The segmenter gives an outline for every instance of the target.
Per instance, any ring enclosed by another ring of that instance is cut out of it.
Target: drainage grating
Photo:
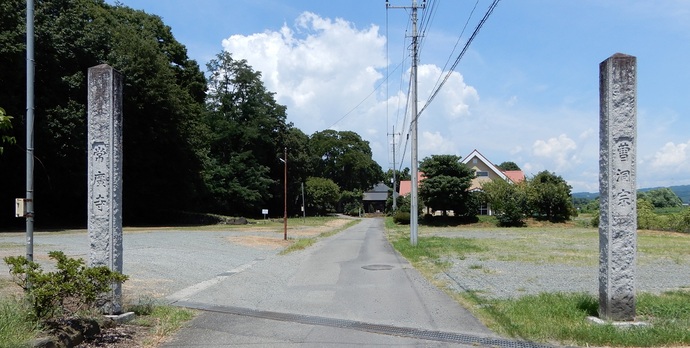
[[[392,270],[393,268],[394,267],[390,265],[378,264],[374,264],[372,265],[362,266],[363,269],[368,270],[374,271],[385,270]]]
[[[367,323],[356,321],[305,315],[256,310],[238,307],[213,305],[184,301],[180,301],[173,304],[178,306],[214,312],[224,313],[266,319],[293,322],[304,324],[350,329],[374,333],[427,340],[481,346],[508,348],[552,348],[552,346],[537,343],[499,338],[478,336],[451,332],[445,332]]]

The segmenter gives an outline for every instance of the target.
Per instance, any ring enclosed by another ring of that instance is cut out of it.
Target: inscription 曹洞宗
[[[602,319],[630,321],[635,319],[635,300],[634,285],[636,254],[636,229],[637,225],[636,204],[636,110],[636,57],[622,54],[615,54],[600,64],[600,132],[599,185],[600,189],[599,258],[599,314]]]

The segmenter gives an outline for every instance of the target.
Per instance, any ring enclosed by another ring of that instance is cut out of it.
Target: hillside
[[[690,185],[682,185],[678,186],[670,186],[669,188],[686,204],[690,204]],[[576,198],[595,199],[599,196],[599,192],[594,193],[590,192],[578,192],[572,194],[572,198]],[[638,190],[643,192],[653,190],[661,187],[655,187],[653,188],[645,188]]]

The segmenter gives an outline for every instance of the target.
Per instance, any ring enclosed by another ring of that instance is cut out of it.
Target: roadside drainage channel
[[[324,326],[356,330],[380,334],[443,342],[464,344],[478,346],[509,348],[552,348],[553,346],[526,341],[512,340],[500,338],[480,336],[458,333],[437,331],[368,323],[356,321],[305,315],[256,310],[231,306],[224,306],[182,301],[177,301],[174,305],[198,310],[244,316],[312,325]]]

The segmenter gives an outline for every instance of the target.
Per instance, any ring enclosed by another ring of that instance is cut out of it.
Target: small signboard
[[[266,219],[268,214],[268,209],[262,209],[262,213],[264,217],[264,219]]]

